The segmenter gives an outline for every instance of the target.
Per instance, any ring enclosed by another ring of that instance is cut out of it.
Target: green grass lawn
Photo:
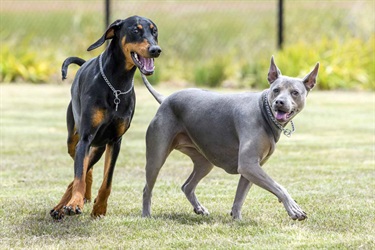
[[[374,249],[375,231],[374,195],[375,93],[363,92],[325,92],[313,91],[309,96],[306,108],[295,120],[297,132],[290,138],[282,137],[274,155],[265,166],[266,171],[289,191],[292,196],[308,214],[309,218],[301,222],[291,220],[282,206],[273,195],[257,187],[252,188],[244,205],[242,221],[233,221],[229,215],[239,176],[226,174],[223,170],[216,168],[198,186],[197,195],[211,213],[209,217],[196,216],[180,188],[192,169],[190,159],[178,152],[174,152],[163,167],[154,191],[153,202],[153,216],[150,220],[141,218],[141,202],[144,183],[145,145],[145,131],[158,106],[144,86],[136,85],[137,99],[136,111],[131,128],[125,136],[115,172],[114,181],[106,218],[95,220],[90,217],[92,204],[85,205],[83,215],[66,218],[61,224],[52,220],[48,212],[60,199],[67,185],[73,178],[73,162],[67,153],[66,144],[65,111],[70,98],[69,85],[16,85],[0,85],[1,99],[0,127],[1,137],[0,165],[1,169],[0,216],[0,249],[212,249]],[[95,166],[93,194],[96,194],[101,182],[103,167],[102,160]],[[175,91],[177,87],[165,86],[156,86],[159,91],[166,94]]]

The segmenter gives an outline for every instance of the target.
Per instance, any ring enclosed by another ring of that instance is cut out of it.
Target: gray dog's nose
[[[149,47],[149,52],[152,57],[158,57],[162,51],[160,47],[157,45],[153,45]]]
[[[284,105],[284,101],[280,100],[276,100],[276,103],[275,101],[276,105],[281,106],[282,106]]]

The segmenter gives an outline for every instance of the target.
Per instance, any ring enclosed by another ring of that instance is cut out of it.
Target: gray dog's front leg
[[[238,172],[247,179],[251,182],[272,193],[278,198],[280,202],[282,202],[289,216],[294,220],[298,219],[299,220],[303,220],[307,218],[306,214],[292,198],[286,190],[286,189],[277,183],[268,176],[263,170],[259,164],[258,159],[250,159],[245,157],[245,159],[240,157],[240,162]]]
[[[247,195],[252,185],[252,183],[243,176],[241,175],[238,185],[234,202],[232,208],[231,215],[233,219],[241,220],[242,218],[241,213],[241,209]]]

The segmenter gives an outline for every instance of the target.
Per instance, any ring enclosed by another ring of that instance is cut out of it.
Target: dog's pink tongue
[[[150,72],[154,70],[154,62],[153,58],[142,58],[142,62],[144,66],[144,69]]]
[[[286,121],[287,119],[287,113],[282,111],[277,111],[275,116],[277,120],[282,121]]]

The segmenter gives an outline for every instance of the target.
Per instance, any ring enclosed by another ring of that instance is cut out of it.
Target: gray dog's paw
[[[289,216],[294,220],[300,220],[298,221],[305,220],[307,217],[307,215],[294,200],[290,200],[290,201],[284,204],[285,207],[287,211]]]
[[[302,210],[300,211],[299,212],[289,216],[294,220],[296,220],[301,221],[306,219],[307,218],[307,214],[303,211]]]
[[[242,220],[242,217],[241,213],[237,211],[238,212],[236,212],[232,210],[230,213],[230,215],[231,215],[233,220]]]
[[[194,208],[194,212],[197,214],[204,215],[204,216],[208,216],[210,214],[208,210],[202,206],[198,206],[200,207]]]

